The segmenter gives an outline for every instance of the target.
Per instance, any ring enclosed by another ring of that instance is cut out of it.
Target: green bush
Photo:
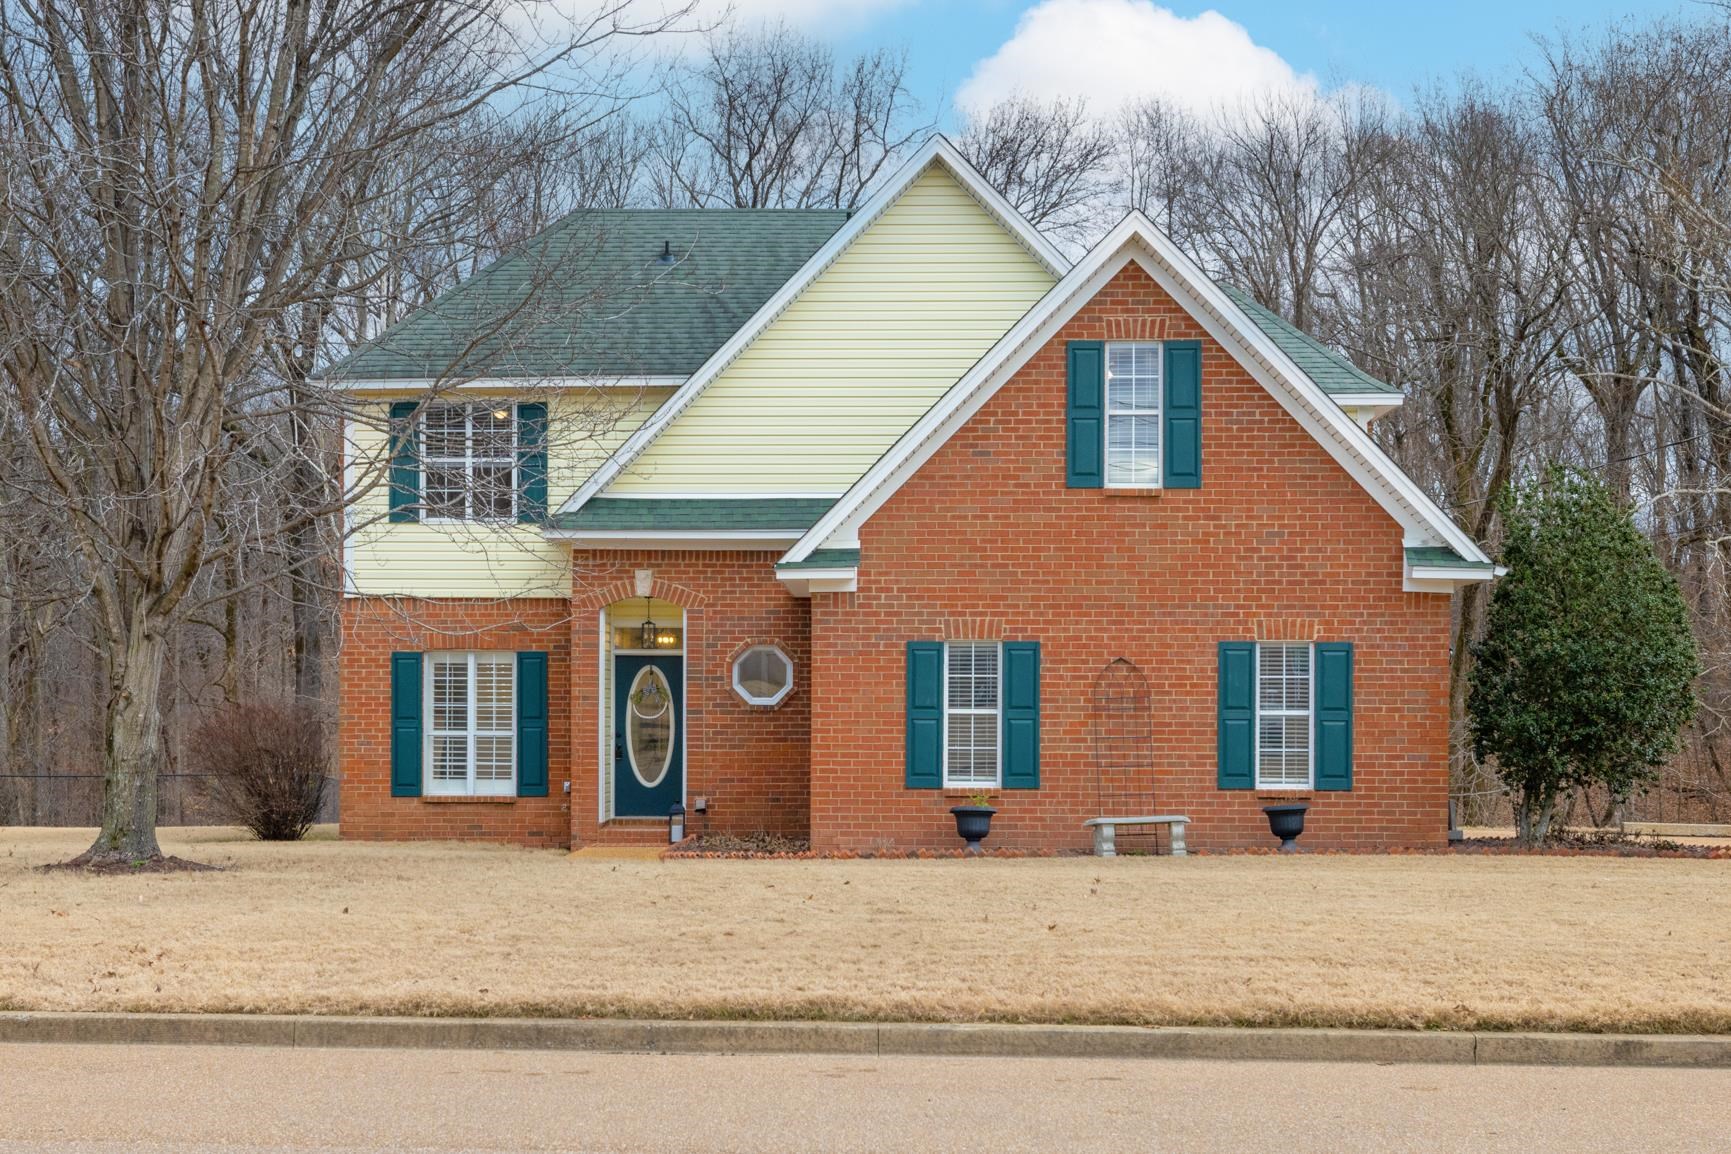
[[[1676,748],[1678,732],[1696,709],[1692,686],[1700,667],[1681,592],[1630,515],[1598,480],[1575,471],[1553,469],[1530,486],[1503,494],[1501,511],[1507,535],[1501,559],[1507,570],[1492,593],[1485,636],[1475,647],[1468,702],[1473,746],[1480,757],[1491,757],[1513,798],[1520,839],[1530,844],[1547,838],[1560,796],[1575,786],[1601,785],[1619,800],[1648,780]]]

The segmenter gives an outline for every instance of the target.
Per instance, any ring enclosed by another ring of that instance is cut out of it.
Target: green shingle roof
[[[814,551],[805,559],[792,562],[777,562],[777,571],[792,570],[834,568],[857,568],[860,561],[861,551],[856,549],[819,549]]]
[[[1247,293],[1232,285],[1216,282],[1219,288],[1250,317],[1253,323],[1328,394],[1382,393],[1397,396],[1400,390],[1369,375],[1342,355],[1259,304]]]
[[[556,529],[578,531],[684,531],[783,530],[799,535],[816,523],[834,503],[834,498],[692,499],[611,498],[594,497],[575,513],[554,515],[551,522]]]
[[[736,332],[847,221],[847,212],[822,210],[584,210],[565,216],[529,243],[429,303],[319,375],[340,380],[500,377],[690,375]]]
[[[1488,562],[1468,561],[1449,547],[1407,547],[1405,551],[1406,562],[1412,567],[1462,568],[1482,570],[1494,570],[1494,564]]]

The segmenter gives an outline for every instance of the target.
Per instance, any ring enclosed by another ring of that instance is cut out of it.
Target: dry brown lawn
[[[596,1016],[600,1015],[1538,1028],[1731,1032],[1731,861],[1369,856],[893,861],[617,861],[569,859],[561,853],[444,844],[380,846],[320,839],[285,847],[251,843],[232,830],[165,830],[165,850],[227,867],[220,873],[98,878],[32,869],[84,849],[89,831],[0,830],[0,1009]]]

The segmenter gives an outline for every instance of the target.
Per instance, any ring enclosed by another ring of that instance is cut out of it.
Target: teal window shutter
[[[546,797],[548,793],[548,659],[547,652],[517,652],[516,720],[517,732],[517,796],[522,797]]]
[[[401,401],[390,404],[389,432],[392,439],[388,481],[389,505],[388,522],[393,523],[413,523],[419,521],[420,479],[418,424],[414,417],[419,404],[413,401]]]
[[[1040,746],[1040,646],[1038,642],[1006,642],[1003,646],[1002,718],[1002,789],[1038,789],[1040,784],[1039,760]]]
[[[1201,345],[1199,341],[1167,341],[1164,346],[1164,393],[1162,414],[1163,486],[1172,489],[1201,488]]]
[[[517,451],[520,498],[518,504],[518,521],[525,523],[544,523],[548,507],[548,472],[547,455],[548,433],[548,406],[541,402],[517,404]]]
[[[1104,483],[1104,343],[1097,341],[1070,341],[1067,347],[1067,369],[1066,486],[1072,488],[1102,488]]]
[[[1314,697],[1315,703],[1315,788],[1320,791],[1348,791],[1352,789],[1353,705],[1353,646],[1349,643],[1317,643],[1315,647]]]
[[[906,652],[906,788],[935,789],[942,787],[943,665],[943,644],[935,642],[908,642]]]
[[[396,797],[419,797],[422,791],[422,766],[423,656],[417,652],[400,652],[391,654],[391,796]]]
[[[1218,646],[1218,751],[1217,784],[1220,789],[1254,789],[1255,690],[1256,646],[1250,642],[1221,642]]]

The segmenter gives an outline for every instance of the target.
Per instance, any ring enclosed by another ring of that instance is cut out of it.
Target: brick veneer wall
[[[434,839],[503,841],[538,846],[563,846],[569,843],[568,799],[565,789],[570,761],[570,603],[561,599],[493,601],[351,598],[344,602],[339,704],[340,831],[344,838],[397,840]],[[544,651],[549,653],[549,792],[546,798],[393,798],[390,793],[390,653],[438,650]]]
[[[904,642],[915,639],[1022,639],[1042,642],[1042,788],[1001,792],[989,846],[1084,848],[1082,821],[1099,813],[1093,694],[1098,675],[1115,657],[1132,661],[1148,679],[1153,719],[1151,810],[1190,815],[1193,847],[1272,846],[1260,806],[1294,797],[1216,788],[1216,643],[1223,640],[1342,640],[1356,644],[1354,790],[1298,795],[1312,805],[1303,844],[1312,848],[1440,845],[1446,828],[1448,596],[1402,592],[1402,530],[1290,415],[1136,265],[1123,270],[863,527],[859,592],[812,597],[812,839],[816,848],[958,846],[948,810],[965,792],[904,789]],[[1130,337],[1203,340],[1203,487],[1150,496],[1065,488],[1065,342]]]
[[[665,837],[665,823],[616,822],[599,825],[600,772],[612,772],[611,758],[598,766],[599,699],[593,670],[598,662],[598,610],[607,604],[636,601],[634,574],[642,568],[654,572],[654,597],[685,609],[687,799],[708,798],[709,819],[690,814],[690,830],[742,834],[769,832],[801,838],[808,833],[811,652],[807,603],[790,595],[774,574],[780,551],[577,551],[573,558],[573,644],[585,661],[571,685],[571,709],[579,736],[573,749],[573,844],[601,841],[649,841]],[[775,707],[751,707],[732,687],[732,661],[743,649],[762,644],[776,644],[794,661],[794,690]]]

